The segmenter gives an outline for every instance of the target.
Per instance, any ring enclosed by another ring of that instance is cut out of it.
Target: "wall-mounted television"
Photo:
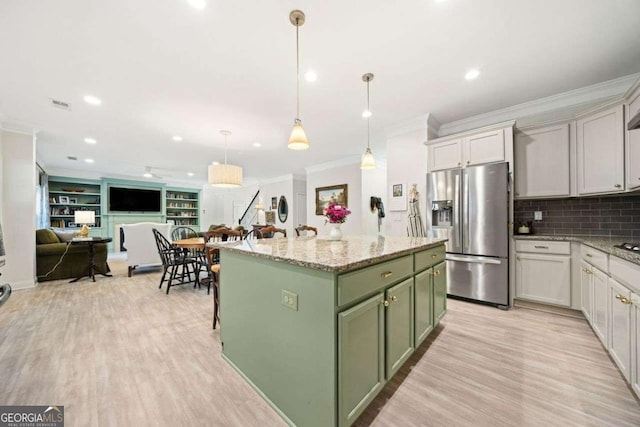
[[[108,210],[112,212],[161,212],[161,189],[141,189],[118,187],[109,187]]]

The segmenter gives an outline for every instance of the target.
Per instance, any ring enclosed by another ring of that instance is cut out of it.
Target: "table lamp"
[[[90,230],[87,224],[95,224],[95,211],[75,211],[74,216],[74,220],[76,224],[83,224],[81,231],[77,232],[77,236],[82,237],[88,237],[89,231]]]

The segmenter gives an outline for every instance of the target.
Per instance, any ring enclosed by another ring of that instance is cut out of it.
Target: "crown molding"
[[[361,161],[360,156],[349,156],[342,159],[328,162],[310,166],[305,168],[307,174],[332,169],[337,167],[353,165],[359,165]]]
[[[431,145],[432,143],[445,141],[455,139],[484,132],[487,132],[499,129],[502,129],[515,126],[515,121],[513,120],[498,123],[494,123],[483,127],[469,130],[462,132],[428,140],[423,144],[427,145]]]
[[[425,133],[424,139],[426,139],[430,130],[430,126],[434,127],[436,132],[440,125],[434,117],[430,114],[425,114],[385,128],[384,132],[387,139],[413,132],[420,131],[424,131]]]
[[[36,137],[38,131],[29,126],[17,123],[2,121],[0,117],[0,130],[8,132],[26,135]]]
[[[634,74],[546,97],[486,113],[481,114],[441,125],[438,131],[440,137],[482,127],[488,124],[509,120],[516,120],[538,115],[543,115],[551,111],[558,112],[565,109],[570,109],[578,105],[596,105],[599,101],[610,102],[616,99],[621,101],[630,89],[640,78],[640,73]]]

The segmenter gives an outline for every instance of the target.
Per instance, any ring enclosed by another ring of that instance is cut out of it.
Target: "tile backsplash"
[[[640,194],[632,192],[632,195],[557,199],[515,200],[514,204],[515,232],[521,223],[531,221],[534,234],[579,235],[621,237],[633,237],[640,242]],[[542,211],[542,221],[534,221],[534,211]]]

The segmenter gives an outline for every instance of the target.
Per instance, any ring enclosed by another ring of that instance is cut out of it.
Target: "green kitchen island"
[[[446,310],[446,276],[444,239],[362,236],[352,236],[336,242],[317,237],[261,239],[221,244],[221,338],[224,357],[289,424],[300,426],[349,426],[355,420],[439,322]]]

